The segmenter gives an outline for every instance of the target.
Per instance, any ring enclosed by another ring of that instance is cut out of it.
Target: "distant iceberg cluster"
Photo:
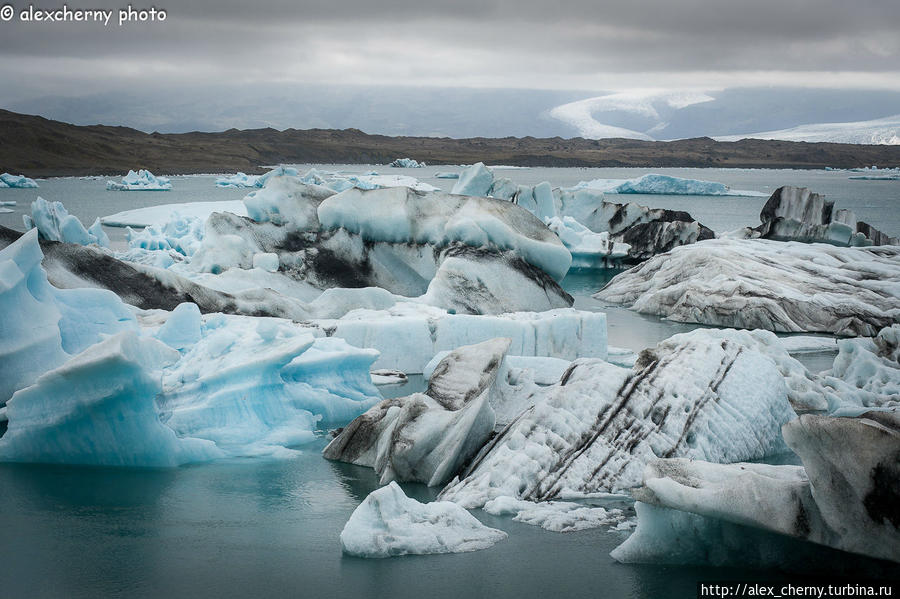
[[[171,183],[169,179],[165,177],[157,177],[147,170],[141,169],[137,172],[130,170],[121,182],[107,181],[106,188],[111,191],[167,191],[171,189]]]
[[[390,167],[399,168],[422,168],[428,165],[424,162],[420,162],[410,158],[397,158],[389,164]]]
[[[34,180],[22,175],[14,175],[7,173],[2,173],[0,176],[0,188],[38,188],[38,184]]]

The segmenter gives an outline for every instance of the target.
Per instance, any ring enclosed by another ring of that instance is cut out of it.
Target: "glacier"
[[[381,558],[414,554],[432,554],[465,552],[485,549],[508,537],[505,532],[487,527],[458,505],[450,502],[434,502],[423,504],[405,495],[399,485],[393,482],[388,485],[370,493],[353,513],[340,534],[341,547],[344,553],[358,557]]]
[[[656,256],[618,276],[597,293],[594,297],[617,304],[624,304],[637,312],[660,315],[674,321],[753,329],[758,328],[781,332],[822,332],[845,336],[873,336],[881,329],[900,321],[900,246],[845,248],[830,245],[762,240],[715,239],[675,248],[670,252]]]
[[[171,189],[171,183],[169,179],[165,177],[157,177],[147,170],[141,169],[137,172],[130,170],[121,182],[107,181],[106,188],[112,191],[167,191]]]
[[[38,184],[34,180],[23,175],[14,175],[7,173],[2,173],[0,176],[0,188],[38,188]]]
[[[718,141],[739,141],[743,139],[774,139],[774,140],[835,143],[900,145],[900,115],[895,115],[878,119],[865,121],[805,124],[786,129],[745,134],[713,137]]]

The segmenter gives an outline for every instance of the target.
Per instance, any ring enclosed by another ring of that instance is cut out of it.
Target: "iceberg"
[[[669,458],[650,463],[644,473],[644,486],[634,492],[639,523],[634,534],[611,554],[621,562],[642,562],[739,564],[751,556],[758,565],[774,565],[766,562],[780,545],[752,531],[761,531],[883,560],[900,561],[900,538],[897,527],[897,512],[889,497],[897,494],[890,489],[898,474],[897,454],[900,449],[900,424],[896,412],[868,412],[857,418],[804,415],[783,425],[784,439],[803,461],[803,466],[774,466],[762,464],[718,464]],[[740,545],[719,542],[721,538],[738,527],[751,531]]]
[[[135,317],[114,293],[100,289],[57,289],[50,284],[41,265],[43,256],[38,240],[38,231],[33,229],[0,251],[0,311],[6,316],[0,320],[0,338],[4,339],[0,351],[0,405],[10,399],[14,392],[31,384],[40,375],[59,367],[71,357],[98,342],[107,335],[138,329]]]
[[[650,173],[634,179],[599,179],[588,181],[583,181],[575,185],[572,189],[589,189],[612,194],[648,194],[671,195],[722,196],[748,196],[753,197],[766,196],[761,192],[742,190],[733,190],[721,183],[656,174]]]
[[[34,180],[22,175],[14,175],[7,173],[2,173],[0,176],[0,188],[38,188],[38,184]]]
[[[487,527],[461,507],[451,502],[434,502],[423,504],[406,496],[398,485],[393,482],[388,485],[370,493],[352,514],[340,535],[341,545],[344,553],[360,557],[381,558],[413,554],[433,554],[466,552],[485,549],[508,537],[505,532]]]
[[[507,496],[501,496],[487,502],[483,508],[485,512],[495,515],[512,515],[514,521],[536,526],[552,532],[571,532],[590,529],[614,527],[618,530],[628,530],[631,525],[624,510],[617,508],[609,508],[585,505],[581,503],[560,501],[533,502],[515,499]]]
[[[640,485],[643,466],[658,456],[685,457],[721,462],[757,459],[786,450],[779,427],[794,417],[783,376],[770,359],[727,335],[711,336],[700,330],[671,338],[642,353],[631,370],[597,360],[575,360],[558,384],[532,390],[529,406],[485,446],[462,474],[442,491],[440,498],[457,502],[468,508],[484,506],[488,501],[503,496],[532,501],[562,500],[620,491]]]
[[[323,452],[325,458],[371,467],[379,474],[381,485],[394,480],[420,482],[432,486],[441,485],[451,478],[488,440],[494,428],[495,416],[488,399],[501,362],[510,344],[510,339],[498,338],[450,352],[437,366],[424,393],[418,393],[402,398],[384,400],[341,430]]]
[[[109,238],[103,230],[99,218],[87,230],[76,216],[70,215],[61,202],[48,202],[39,196],[31,205],[31,216],[24,215],[23,219],[26,229],[37,228],[41,239],[81,245],[95,244],[102,247],[109,247]]]
[[[101,217],[100,221],[103,225],[115,227],[145,227],[149,226],[164,227],[169,221],[181,218],[197,218],[205,221],[213,212],[227,212],[242,216],[247,216],[245,205],[241,200],[235,201],[217,201],[168,204],[128,210]]]
[[[215,184],[217,187],[228,188],[237,188],[260,187],[258,184],[260,176],[256,175],[248,175],[242,172],[239,172],[234,175],[216,178]]]
[[[900,321],[900,248],[893,246],[866,248],[843,248],[830,245],[760,240],[716,239],[675,248],[668,253],[656,256],[616,277],[594,296],[599,299],[626,306],[638,312],[664,316],[670,320],[750,329],[759,328],[781,332],[822,332],[845,336],[874,335],[881,329]]]
[[[557,234],[572,255],[572,264],[571,269],[582,270],[588,270],[602,268],[609,268],[627,257],[631,246],[625,243],[611,241],[608,230],[601,233],[595,233],[571,217],[566,216],[561,219],[557,217],[550,218],[547,222],[548,227]]]
[[[221,453],[211,442],[181,437],[160,422],[155,399],[161,388],[160,371],[163,366],[177,359],[178,353],[151,339],[141,338],[133,331],[121,333],[95,344],[62,365],[41,375],[31,386],[17,391],[7,403],[8,430],[0,439],[0,461],[33,462],[140,467],[169,467],[221,457]]]
[[[424,162],[419,162],[413,159],[409,158],[397,158],[389,164],[390,167],[401,168],[422,168],[428,165]]]
[[[458,172],[436,172],[433,176],[434,178],[443,179],[458,179],[460,175]]]
[[[269,179],[262,189],[250,193],[242,200],[246,210],[245,214],[258,223],[270,222],[276,225],[285,226],[288,230],[305,231],[316,231],[319,227],[317,210],[321,202],[336,193],[329,188],[313,183],[308,183],[297,177],[285,176],[276,176]]]
[[[155,176],[148,170],[141,169],[137,172],[130,170],[120,183],[113,181],[107,181],[106,190],[119,191],[167,191],[171,189],[171,183],[168,178]]]

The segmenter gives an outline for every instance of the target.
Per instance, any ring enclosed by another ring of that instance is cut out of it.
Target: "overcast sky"
[[[900,2],[889,0],[637,0],[620,1],[448,0],[337,0],[313,2],[279,0],[266,2],[198,0],[187,2],[170,1],[157,7],[167,9],[166,22],[105,26],[85,23],[21,23],[17,18],[0,24],[0,103],[46,94],[78,95],[129,88],[236,80],[244,82],[304,82],[597,90],[625,90],[638,88],[703,89],[767,85],[900,89]],[[69,8],[97,8],[104,4],[92,1],[82,6],[70,1]],[[56,9],[61,3],[42,0],[35,7]],[[21,0],[11,0],[17,12],[28,5]]]

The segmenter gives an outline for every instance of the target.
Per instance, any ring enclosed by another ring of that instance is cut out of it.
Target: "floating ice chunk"
[[[331,229],[343,228],[369,241],[427,244],[442,248],[456,241],[473,247],[492,246],[501,250],[515,250],[526,261],[559,280],[566,274],[572,257],[556,236],[531,214],[510,203],[486,198],[458,196],[436,193],[422,194],[406,189],[389,189],[366,191],[352,189],[332,196],[319,205],[318,216],[323,227]]]
[[[494,515],[513,515],[513,520],[540,527],[553,532],[570,532],[605,527],[615,527],[625,524],[627,516],[623,509],[591,506],[578,503],[559,501],[537,502],[525,501],[501,495],[484,504],[484,511]]]
[[[107,181],[107,190],[120,191],[167,191],[171,189],[171,183],[167,177],[157,177],[147,170],[141,169],[137,172],[130,170],[120,183],[113,181]]]
[[[433,176],[434,178],[445,179],[459,179],[460,175],[458,172],[436,172]]]
[[[134,316],[113,292],[97,289],[61,290],[50,285],[41,264],[43,256],[38,240],[38,230],[30,230],[0,252],[0,310],[5,316],[0,321],[0,338],[4,339],[0,347],[0,404],[12,396],[13,392],[30,384],[41,374],[59,366],[71,356],[98,342],[103,336],[137,328]]]
[[[727,185],[715,182],[675,177],[667,175],[653,174],[649,174],[633,179],[599,179],[588,181],[583,181],[575,185],[572,189],[591,189],[613,194],[650,194],[673,195],[724,196],[746,196],[763,197],[767,194],[755,191],[737,190],[731,190]]]
[[[139,338],[135,332],[124,332],[94,345],[61,366],[44,374],[31,386],[17,392],[7,404],[8,429],[0,441],[0,461],[39,462],[141,467],[169,467],[191,462],[211,460],[222,455],[211,442],[177,437],[174,431],[160,423],[154,398],[161,389],[159,371],[164,365],[177,359],[178,354],[155,340]]]
[[[382,386],[401,385],[408,382],[408,378],[406,374],[396,370],[384,369],[375,369],[370,372],[373,383],[377,386]]]
[[[462,195],[484,197],[488,196],[494,181],[494,175],[481,161],[467,168],[459,174],[457,183],[454,184],[451,193],[457,195]]]
[[[341,183],[341,179],[336,180],[337,186],[330,184],[337,192],[352,187],[364,190],[399,187],[405,187],[416,191],[423,192],[439,191],[439,188],[420,181],[413,177],[402,175],[357,175],[342,180],[347,183]]]
[[[509,347],[510,339],[493,339],[476,345],[460,348],[450,353],[437,365],[424,394],[418,393],[402,398],[384,400],[345,427],[323,451],[325,458],[371,467],[378,473],[382,484],[394,480],[423,482],[431,486],[441,485],[452,477],[487,441],[494,427],[495,416],[488,400],[502,359]]]
[[[120,212],[99,218],[102,225],[117,227],[143,227],[154,225],[161,227],[173,220],[180,218],[197,218],[202,221],[207,219],[213,212],[227,212],[242,216],[248,216],[244,203],[238,199],[234,201],[222,201],[179,203],[145,207]]]
[[[14,175],[7,173],[2,173],[0,176],[0,188],[38,188],[38,184],[34,180],[22,175]]]
[[[409,158],[399,158],[392,161],[389,165],[390,167],[401,168],[421,168],[427,166],[425,162],[419,162],[413,159]]]
[[[612,241],[609,236],[609,232],[595,233],[570,217],[566,216],[561,219],[556,217],[549,218],[547,223],[549,228],[556,233],[572,255],[573,260],[571,269],[589,269],[606,268],[628,256],[630,245]]]
[[[900,249],[889,246],[873,248],[841,248],[823,244],[753,240],[717,239],[676,248],[666,254],[655,257],[615,278],[594,297],[607,301],[625,304],[637,312],[661,315],[675,321],[745,328],[759,328],[782,332],[825,332],[840,335],[874,335],[879,330],[900,320]]]
[[[639,484],[643,465],[658,455],[679,456],[722,462],[760,458],[784,450],[780,426],[793,417],[783,377],[770,359],[736,340],[707,335],[700,330],[674,338],[642,353],[631,371],[599,360],[576,360],[555,386],[531,390],[533,406],[519,416],[481,451],[460,479],[443,490],[442,497],[469,507],[477,507],[500,495],[538,501],[632,488]]]
[[[217,187],[230,188],[237,188],[258,187],[257,183],[260,177],[253,175],[248,175],[242,172],[239,172],[234,175],[226,177],[221,177],[216,179],[215,183]]]
[[[0,206],[16,206],[18,202],[11,200],[3,200],[5,201],[0,201]]]
[[[506,538],[506,533],[485,526],[463,508],[451,502],[435,502],[424,504],[407,497],[395,482],[370,493],[354,512],[339,536],[344,553],[361,557],[380,558],[412,554],[429,554],[466,552],[485,549]]]
[[[41,238],[46,240],[83,245],[95,244],[105,247],[109,247],[109,240],[102,228],[98,218],[89,229],[85,229],[79,219],[73,215],[70,215],[61,202],[48,202],[39,196],[31,205],[31,217],[24,216],[26,228],[36,228]]]

